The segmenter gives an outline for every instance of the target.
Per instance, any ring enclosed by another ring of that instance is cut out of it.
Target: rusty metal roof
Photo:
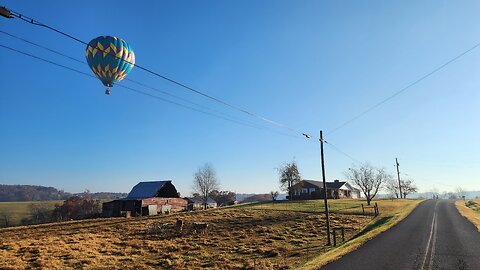
[[[135,185],[127,196],[126,199],[141,199],[155,197],[160,189],[166,184],[171,182],[171,180],[166,180],[164,181],[154,181],[140,182],[136,185]]]

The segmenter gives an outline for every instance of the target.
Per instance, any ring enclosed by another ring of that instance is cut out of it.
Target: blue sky
[[[317,134],[321,128],[327,133],[347,120],[436,68],[480,41],[479,1],[156,1],[122,4],[117,1],[52,1],[47,4],[36,1],[2,1],[0,4],[87,41],[100,35],[113,35],[123,38],[133,47],[138,64],[256,113],[308,133]],[[276,169],[284,162],[296,160],[305,179],[321,179],[318,142],[279,134],[289,132],[224,107],[135,68],[127,77],[222,112],[242,121],[252,122],[269,130],[257,129],[226,121],[140,95],[116,86],[107,97],[100,81],[0,48],[2,63],[0,100],[0,183],[48,185],[74,192],[85,190],[127,192],[139,180],[172,179],[182,194],[190,194],[194,171],[205,162],[213,163],[223,189],[241,192],[266,192],[279,189]],[[354,158],[387,169],[393,174],[395,157],[399,158],[402,174],[413,179],[421,191],[452,190],[458,185],[468,190],[480,190],[479,171],[480,155],[479,126],[480,106],[480,47],[370,113],[325,138]],[[0,29],[83,60],[85,46],[52,32],[15,19],[0,19]],[[90,73],[88,66],[61,57],[4,35],[0,33],[0,43]],[[343,178],[343,173],[354,161],[326,146],[326,171],[328,179]],[[128,82],[123,83],[144,91],[148,90]]]

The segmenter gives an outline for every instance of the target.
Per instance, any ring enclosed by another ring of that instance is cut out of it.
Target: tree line
[[[62,191],[64,190],[59,190],[53,187],[38,186],[32,185],[0,185],[0,201],[3,202],[29,201],[37,201],[60,200],[64,200],[68,198],[73,195],[70,193]]]
[[[51,187],[31,185],[0,185],[0,202],[9,202],[32,201],[42,201],[61,200],[65,200],[73,196],[79,196],[83,197],[87,195],[89,198],[103,200],[108,200],[121,198],[125,197],[127,193],[104,192],[100,192],[92,193],[87,190],[85,192],[73,194],[68,192]]]

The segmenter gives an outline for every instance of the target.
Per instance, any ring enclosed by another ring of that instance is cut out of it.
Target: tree
[[[215,171],[212,165],[207,163],[200,167],[197,171],[194,176],[194,188],[195,192],[199,193],[200,196],[204,205],[204,209],[207,209],[207,201],[209,196],[212,191],[219,188],[219,183],[216,177]]]
[[[416,193],[418,191],[416,186],[414,185],[412,180],[402,180],[401,183],[402,191],[404,200],[408,194]]]
[[[4,220],[3,221],[5,227],[9,227],[10,225],[10,221],[11,219],[10,214],[3,212],[1,213],[0,214],[0,218]]]
[[[349,169],[345,174],[348,179],[358,186],[364,195],[367,200],[367,205],[370,205],[371,200],[374,198],[381,187],[391,176],[382,169],[375,168],[368,163],[364,163],[358,168],[354,167]]]
[[[278,191],[271,191],[270,194],[272,198],[273,201],[276,201],[278,197],[279,193]]]
[[[39,203],[33,203],[30,205],[31,217],[28,223],[29,224],[38,224],[47,223],[52,221],[52,218],[53,210],[50,209],[43,204]],[[27,221],[23,221],[21,222],[27,223]]]
[[[461,187],[456,187],[455,192],[457,194],[458,198],[460,198],[465,199],[466,195],[466,191]]]
[[[99,200],[89,199],[85,199],[81,197],[77,196],[72,196],[61,205],[55,205],[52,216],[57,220],[81,219],[90,218],[98,216],[101,212],[101,205]]]
[[[398,182],[392,178],[390,179],[388,179],[385,184],[385,190],[396,197],[398,200],[399,196],[399,191]]]
[[[236,199],[236,195],[234,192],[228,191],[222,191],[214,190],[210,193],[210,197],[217,202],[218,205],[221,206],[233,205]]]
[[[277,169],[279,174],[279,178],[281,189],[287,191],[290,199],[292,198],[291,189],[292,186],[298,183],[302,180],[297,165],[295,161],[290,162],[292,163],[287,163],[283,164],[280,168]]]

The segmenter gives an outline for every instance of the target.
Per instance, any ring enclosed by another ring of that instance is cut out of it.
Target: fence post
[[[364,206],[363,203],[361,205],[363,214],[365,214]]]
[[[377,202],[375,202],[376,209],[377,215],[378,217],[379,213],[379,210]]]
[[[336,229],[333,229],[333,241],[335,247],[336,245]]]
[[[345,238],[344,227],[341,228],[342,236],[342,242],[346,241],[345,240]]]
[[[309,259],[309,243],[307,240],[307,255],[306,253],[307,260],[306,260],[308,263]]]

